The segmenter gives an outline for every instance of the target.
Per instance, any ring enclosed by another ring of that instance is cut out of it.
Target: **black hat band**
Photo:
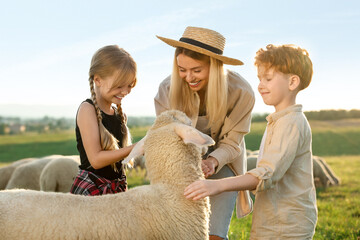
[[[222,55],[223,53],[223,51],[219,49],[203,43],[193,39],[187,38],[183,38],[182,36],[179,41],[187,43],[195,46],[200,47],[204,49],[208,50],[214,53]]]

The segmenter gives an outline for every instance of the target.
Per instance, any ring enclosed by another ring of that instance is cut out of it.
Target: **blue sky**
[[[325,109],[360,109],[360,76],[359,72],[360,64],[360,1],[313,0],[293,1],[286,0],[266,1],[247,1],[237,0],[211,1],[207,0],[189,1],[100,1],[89,0],[69,1],[14,1],[0,2],[0,71],[1,77],[0,116],[12,116],[37,117],[45,115],[59,117],[74,117],[79,104],[89,96],[88,77],[88,69],[92,55],[100,47],[111,44],[116,44],[125,49],[133,56],[138,65],[138,84],[123,101],[124,111],[131,116],[154,116],[153,98],[156,94],[159,83],[171,72],[174,49],[157,39],[155,35],[179,39],[187,25],[215,29],[227,38],[224,55],[243,60],[244,66],[225,66],[236,71],[246,78],[256,93],[254,112],[272,112],[273,108],[265,105],[257,91],[258,80],[253,61],[256,51],[270,43],[277,44],[293,43],[307,49],[314,64],[313,80],[308,89],[300,92],[297,102],[303,104],[305,111]]]

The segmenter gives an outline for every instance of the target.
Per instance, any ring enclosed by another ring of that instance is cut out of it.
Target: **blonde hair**
[[[281,72],[285,74],[294,74],[300,77],[300,85],[299,90],[302,90],[309,86],[312,78],[313,71],[313,67],[312,62],[309,57],[309,53],[306,50],[294,45],[290,44],[277,46],[270,44],[266,46],[266,49],[259,49],[256,54],[255,61],[255,66],[263,65],[268,69],[273,68],[277,71]]]
[[[91,96],[95,107],[99,129],[100,135],[101,146],[103,150],[114,150],[119,148],[118,145],[119,140],[114,137],[103,125],[101,112],[96,99],[96,95],[94,87],[94,75],[97,74],[103,79],[117,72],[117,76],[113,84],[112,88],[127,83],[132,83],[132,87],[135,87],[137,81],[136,76],[137,67],[135,62],[128,52],[116,45],[110,45],[99,49],[92,57],[89,73],[89,80]],[[116,111],[121,120],[121,134],[122,132],[121,146],[124,147],[131,144],[131,137],[127,125],[127,119],[122,110],[121,104],[117,104]],[[118,171],[114,162],[111,166],[114,170]]]
[[[190,89],[190,88],[180,76],[176,59],[179,54],[183,54],[197,60],[203,61],[209,63],[209,79],[205,96],[206,116],[209,120],[207,128],[210,128],[211,124],[225,117],[227,112],[227,106],[228,90],[227,79],[224,72],[223,63],[219,60],[208,56],[185,48],[177,47],[175,51],[175,54],[169,94],[170,100],[170,105],[171,109],[176,109],[182,111],[191,118],[197,114],[197,106],[193,105],[196,100],[196,93]]]

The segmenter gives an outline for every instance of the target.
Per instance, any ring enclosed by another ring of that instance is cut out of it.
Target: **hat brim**
[[[221,61],[225,64],[232,65],[242,65],[245,64],[241,61],[237,59],[232,58],[221,55],[215,53],[200,47],[190,44],[176,40],[166,38],[158,36],[155,36],[158,38],[169,45],[173,47],[182,47],[193,51],[198,52],[205,55],[212,57]]]

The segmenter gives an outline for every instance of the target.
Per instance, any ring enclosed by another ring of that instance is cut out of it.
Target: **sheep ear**
[[[144,154],[144,143],[146,136],[136,143],[136,144],[132,150],[129,154],[122,162],[122,164],[127,165],[129,167],[133,167],[134,165],[134,160],[135,158]]]
[[[179,124],[175,125],[175,130],[176,134],[182,138],[185,144],[192,143],[201,147],[205,146],[209,146],[215,144],[214,140],[209,136],[190,126],[182,124]]]

